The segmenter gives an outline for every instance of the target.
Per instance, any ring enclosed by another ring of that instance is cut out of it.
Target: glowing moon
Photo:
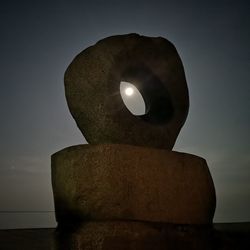
[[[122,98],[123,102],[128,110],[134,115],[138,116],[143,115],[146,113],[146,108],[145,103],[143,97],[139,91],[136,87],[136,86],[128,82],[122,81],[120,83],[120,94]]]
[[[131,87],[127,87],[125,90],[125,94],[128,96],[132,96],[134,93],[134,89]]]

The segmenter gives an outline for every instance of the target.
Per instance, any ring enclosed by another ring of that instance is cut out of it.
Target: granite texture
[[[165,150],[126,145],[112,144],[103,144],[101,145],[80,145],[67,148],[52,155],[52,180],[55,203],[56,216],[58,222],[90,220],[134,220],[183,224],[201,224],[212,223],[215,207],[215,192],[213,182],[205,160],[193,155]]]
[[[180,58],[173,44],[164,38],[158,37],[154,38],[142,36],[135,34],[128,34],[109,37],[104,39],[89,47],[76,56],[67,69],[64,76],[66,98],[71,113],[84,136],[88,142],[92,144],[113,143],[134,145],[168,149],[172,149],[181,128],[185,122],[189,106],[189,102],[188,91],[183,66]],[[135,116],[127,109],[122,100],[120,93],[120,81],[126,81],[135,85],[142,95],[144,99],[146,107],[146,114],[141,116]]]

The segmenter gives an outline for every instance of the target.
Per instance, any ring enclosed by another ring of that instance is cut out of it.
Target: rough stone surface
[[[200,227],[176,225],[177,226],[171,225],[125,221],[115,221],[111,222],[89,222],[81,225],[71,231],[67,231],[65,228],[58,230],[58,236],[54,250],[124,250],[184,250],[182,249],[191,250],[209,250],[213,249],[213,242],[212,227]]]
[[[172,149],[181,128],[185,122],[189,106],[188,90],[187,88],[183,66],[180,58],[173,44],[161,37],[154,38],[142,36],[134,34],[109,37],[104,39],[80,53],[71,63],[65,73],[65,92],[69,108],[79,128],[89,143],[97,144],[102,143],[114,143],[153,147],[168,149]],[[142,116],[135,116],[127,109],[122,100],[120,93],[120,81],[127,81],[135,85],[142,95],[146,105],[146,114]]]
[[[111,144],[101,145],[80,145],[67,148],[52,155],[52,181],[57,221],[61,222],[74,219],[78,220],[135,220],[184,224],[201,224],[212,223],[215,207],[215,192],[213,182],[205,160],[193,155],[164,150],[125,145]]]

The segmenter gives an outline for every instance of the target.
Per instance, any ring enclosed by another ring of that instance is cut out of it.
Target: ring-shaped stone
[[[186,119],[188,111],[189,105],[188,91],[183,66],[180,58],[173,44],[161,37],[153,38],[142,36],[135,34],[129,34],[105,38],[77,55],[65,72],[65,89],[67,102],[72,115],[81,131],[88,142],[94,144],[107,143],[126,144],[150,147],[162,148],[171,150]],[[120,81],[126,81],[132,83],[141,93],[145,102],[146,110],[145,115],[139,116],[135,116],[126,108],[120,94]]]

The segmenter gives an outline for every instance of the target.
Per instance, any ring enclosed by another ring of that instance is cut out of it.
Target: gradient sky
[[[1,43],[0,106],[1,117],[0,130],[0,222],[0,228],[55,226],[54,214],[45,212],[54,210],[50,174],[50,155],[62,148],[81,143],[86,143],[69,112],[64,95],[63,76],[66,68],[76,54],[104,37],[117,34],[134,33],[150,36],[162,36],[174,43],[183,61],[190,94],[190,109],[188,118],[179,136],[174,149],[199,155],[206,159],[213,177],[217,194],[217,207],[214,222],[250,221],[250,59],[250,1],[235,1],[231,0],[217,1],[118,1],[76,1],[72,0],[48,1],[12,1],[1,1],[0,10]],[[38,211],[36,213],[18,213],[23,211]],[[16,213],[5,214],[8,210]]]

